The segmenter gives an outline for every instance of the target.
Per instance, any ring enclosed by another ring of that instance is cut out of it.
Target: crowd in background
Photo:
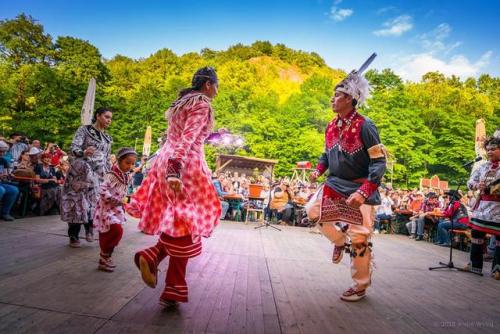
[[[15,220],[11,212],[16,203],[21,215],[26,215],[27,211],[42,215],[58,210],[60,198],[60,185],[64,182],[69,166],[66,153],[54,143],[47,143],[42,146],[40,140],[35,139],[31,140],[19,133],[13,133],[7,138],[0,137],[0,203],[1,209],[0,218],[6,221]]]
[[[42,143],[36,139],[31,140],[19,133],[13,133],[7,138],[0,137],[0,218],[6,221],[13,221],[12,208],[16,209],[21,217],[28,214],[43,215],[58,212],[62,185],[69,167],[68,156],[56,143]],[[242,220],[248,208],[260,208],[264,211],[265,219],[279,224],[301,226],[313,226],[304,213],[304,205],[316,190],[317,184],[305,180],[284,178],[271,182],[269,176],[240,174],[236,172],[224,172],[213,175],[213,182],[222,204],[221,219]],[[449,238],[450,220],[443,215],[450,202],[450,196],[443,190],[421,189],[406,190],[384,187],[380,189],[382,200],[381,205],[376,208],[375,233],[394,233],[407,234],[412,239],[419,241],[424,239],[433,240],[439,245],[446,246],[451,242]],[[139,187],[146,175],[150,162],[145,155],[135,165],[129,192],[132,192]],[[460,202],[470,213],[476,200],[472,191],[460,194]],[[260,184],[262,188],[258,200],[249,197],[251,184]],[[455,222],[453,229],[467,229],[466,225]]]
[[[410,190],[396,189],[385,185],[379,189],[381,196],[381,205],[376,207],[374,233],[391,233],[408,235],[410,239],[417,241],[426,240],[440,246],[447,247],[454,241],[450,239],[450,229],[456,230],[471,231],[464,221],[470,214],[476,202],[476,194],[471,191],[461,191],[423,188]],[[213,182],[221,200],[223,208],[221,219],[242,220],[247,208],[261,205],[265,213],[265,219],[273,223],[307,227],[315,226],[308,219],[304,211],[304,205],[316,191],[318,185],[304,180],[283,178],[272,184],[269,178],[263,176],[255,177],[250,177],[243,174],[226,172],[213,176]],[[260,195],[263,201],[256,201],[249,196],[250,185],[255,183],[262,184],[262,189]],[[451,222],[452,218],[450,200],[455,207],[462,208],[466,217],[462,217]],[[491,237],[488,250],[491,254],[495,238]]]
[[[247,208],[251,207],[256,208],[262,208],[265,213],[265,219],[271,220],[284,225],[300,225],[304,224],[309,225],[308,222],[303,221],[305,217],[303,208],[309,197],[316,191],[316,185],[299,179],[291,180],[287,178],[280,179],[275,182],[271,182],[270,178],[262,175],[256,176],[248,176],[244,174],[226,172],[213,175],[213,182],[221,200],[223,209],[221,219],[238,219],[240,215],[245,214]],[[250,186],[255,184],[261,185],[260,194],[256,197],[250,197]]]

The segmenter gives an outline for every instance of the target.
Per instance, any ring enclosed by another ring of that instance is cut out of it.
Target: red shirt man
[[[46,151],[45,152],[49,154],[51,158],[51,162],[50,165],[55,167],[55,166],[59,165],[61,158],[67,154],[56,145],[58,144],[49,143]]]

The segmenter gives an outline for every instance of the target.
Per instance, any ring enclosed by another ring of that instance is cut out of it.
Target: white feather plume
[[[371,92],[371,88],[367,79],[363,75],[359,74],[355,71],[353,71],[342,81],[337,85],[337,90],[341,91],[351,96],[358,101],[357,106],[362,106],[369,97]]]

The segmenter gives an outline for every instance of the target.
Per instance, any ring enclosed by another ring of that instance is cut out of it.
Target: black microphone
[[[483,158],[480,156],[477,157],[472,161],[466,163],[461,166],[463,167],[467,167],[475,163],[476,162],[481,161]]]

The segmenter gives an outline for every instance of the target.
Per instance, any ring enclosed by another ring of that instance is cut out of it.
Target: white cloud
[[[436,39],[443,39],[447,38],[450,34],[451,30],[452,30],[450,25],[446,23],[442,23],[435,28],[433,32]]]
[[[333,8],[332,7],[331,18],[332,18],[336,21],[342,21],[353,14],[353,10],[351,9],[345,9],[333,10]]]
[[[386,6],[388,7],[384,7],[377,10],[376,13],[378,15],[382,15],[387,13],[391,11],[395,11],[397,8],[394,6]]]
[[[343,1],[341,0],[333,0],[333,5],[330,10],[330,18],[334,20],[339,22],[344,20],[352,15],[355,12],[351,9],[347,8],[338,8],[337,5],[338,5]]]
[[[400,36],[404,33],[412,29],[413,28],[412,17],[408,15],[402,15],[387,21],[382,25],[387,28],[374,31],[373,33],[377,36]]]
[[[471,62],[468,58],[463,55],[458,55],[454,56],[448,61],[436,57],[430,53],[426,53],[411,55],[402,60],[402,64],[394,71],[404,79],[412,81],[420,81],[422,76],[426,73],[432,71],[438,71],[448,76],[455,75],[461,77],[462,79],[473,76],[473,77],[479,75],[481,70],[487,66],[493,53],[492,51],[487,51],[475,62]]]
[[[441,53],[448,54],[453,50],[460,46],[463,43],[459,41],[448,44],[444,42],[449,37],[452,30],[451,26],[446,23],[440,23],[435,29],[430,32],[419,35],[418,37],[424,49],[433,54],[437,53]]]

